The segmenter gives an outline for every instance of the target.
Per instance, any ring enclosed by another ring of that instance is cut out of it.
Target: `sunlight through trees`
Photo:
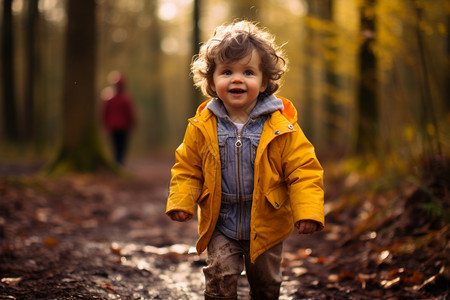
[[[363,1],[332,1],[295,0],[245,1],[237,2],[198,0],[116,1],[96,0],[96,57],[94,87],[96,107],[100,100],[100,92],[106,85],[106,75],[113,69],[121,70],[129,78],[130,90],[136,96],[139,122],[132,146],[133,155],[172,149],[180,142],[187,119],[204,97],[193,90],[189,69],[191,58],[207,35],[216,26],[240,17],[257,21],[275,34],[290,60],[289,69],[279,94],[294,100],[299,109],[300,121],[307,135],[319,150],[340,157],[358,154],[395,159],[401,157],[407,159],[425,155],[445,154],[449,139],[448,82],[449,74],[449,5],[445,0],[429,1],[391,0]],[[64,62],[65,40],[75,38],[67,33],[67,5],[63,0],[37,0],[38,15],[33,15],[29,2],[21,0],[4,0],[2,15],[2,96],[0,138],[10,149],[21,148],[30,156],[50,156],[61,134],[62,118],[63,78],[70,72]],[[5,155],[14,156],[11,151]]]

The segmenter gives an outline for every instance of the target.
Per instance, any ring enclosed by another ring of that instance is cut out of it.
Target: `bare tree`
[[[358,90],[357,107],[357,119],[356,130],[355,153],[359,155],[373,154],[377,153],[379,136],[378,121],[379,117],[377,99],[377,88],[378,82],[376,72],[377,64],[377,60],[373,50],[373,44],[375,40],[375,15],[370,13],[374,11],[375,4],[376,0],[365,0],[360,9],[360,32],[364,40],[360,48],[359,59],[359,72],[360,78]]]
[[[420,133],[424,142],[423,143],[423,150],[424,154],[433,155],[442,155],[441,142],[439,137],[438,122],[434,106],[436,101],[433,101],[430,83],[430,74],[428,67],[426,56],[426,47],[421,29],[421,24],[424,22],[423,17],[423,8],[414,1],[410,1],[416,14],[416,20],[415,29],[417,40],[417,44],[419,52],[419,73],[421,85],[420,86],[421,98],[420,120]],[[432,135],[427,131],[428,124],[431,124],[434,128],[435,133]]]
[[[193,15],[192,24],[193,28],[192,39],[192,47],[191,45],[192,52],[192,56],[198,54],[200,48],[201,40],[201,32],[199,24],[201,16],[201,10],[202,0],[194,0],[193,5]],[[199,89],[195,88],[192,84],[191,102],[190,109],[193,115],[194,114],[198,105],[202,102],[203,96]]]
[[[3,0],[2,45],[2,66],[3,88],[3,118],[5,135],[8,140],[13,142],[18,140],[19,137],[16,104],[16,98],[14,88],[14,64],[13,35],[12,12],[12,0]]]
[[[34,109],[35,95],[34,91],[36,58],[37,57],[36,44],[38,29],[38,0],[29,0],[28,3],[26,19],[26,30],[25,34],[26,38],[25,56],[26,64],[25,81],[24,112],[24,130],[23,134],[25,139],[29,141],[34,135]]]
[[[83,1],[67,1],[68,21],[66,43],[65,72],[62,120],[63,125],[62,132],[62,142],[55,159],[49,166],[49,172],[86,171],[91,172],[103,167],[111,168],[111,164],[107,158],[100,141],[98,134],[98,124],[96,108],[95,78],[96,60],[95,54],[96,44],[96,0],[85,0]]]

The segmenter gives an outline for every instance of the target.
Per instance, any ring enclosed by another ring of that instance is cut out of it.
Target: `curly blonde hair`
[[[253,50],[257,51],[261,58],[261,68],[263,75],[263,84],[267,86],[266,90],[260,94],[265,95],[269,95],[275,93],[278,89],[280,85],[279,81],[287,70],[287,59],[284,55],[280,47],[274,43],[275,38],[269,32],[253,23],[248,21],[240,21],[227,25],[223,25],[216,28],[211,38],[201,46],[198,55],[194,56],[191,66],[191,70],[194,83],[206,96],[217,97],[217,93],[212,89],[213,77],[217,62],[222,62],[226,63],[239,60],[251,54]]]

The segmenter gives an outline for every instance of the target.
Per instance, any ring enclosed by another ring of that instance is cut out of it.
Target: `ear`
[[[207,82],[209,86],[210,90],[211,90],[216,93],[216,89],[213,78],[209,79],[208,78]]]
[[[263,80],[262,84],[260,88],[259,92],[262,93],[267,89],[268,85],[266,81],[267,80]]]

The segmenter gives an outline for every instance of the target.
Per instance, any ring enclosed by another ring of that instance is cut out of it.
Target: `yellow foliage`
[[[413,128],[411,127],[413,126],[409,126],[405,127],[404,131],[404,135],[407,141],[410,142],[414,139],[414,133],[415,133]]]
[[[435,136],[436,132],[436,129],[434,125],[430,123],[429,122],[426,126],[426,130],[429,135],[431,136]]]
[[[313,17],[305,17],[304,19],[305,25],[309,27],[310,29],[315,30],[319,32],[339,34],[340,30],[340,28],[336,26],[337,25],[333,22]]]
[[[448,30],[445,24],[441,23],[438,23],[437,26],[437,30],[441,35],[446,36],[448,34]]]

